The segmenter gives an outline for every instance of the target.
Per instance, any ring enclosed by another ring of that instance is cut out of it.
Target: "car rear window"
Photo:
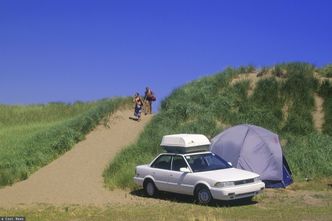
[[[162,155],[160,156],[152,163],[151,167],[155,168],[164,169],[170,170],[171,164],[171,160],[172,156],[168,155]]]

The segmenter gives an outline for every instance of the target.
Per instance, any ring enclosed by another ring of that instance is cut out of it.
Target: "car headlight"
[[[135,176],[137,177],[141,176],[140,175],[137,170],[137,168],[135,168]]]
[[[234,186],[234,182],[232,181],[229,181],[225,182],[219,182],[215,183],[214,187],[222,188],[223,187],[227,187]]]
[[[254,178],[254,182],[258,182],[261,181],[260,177],[259,176]]]

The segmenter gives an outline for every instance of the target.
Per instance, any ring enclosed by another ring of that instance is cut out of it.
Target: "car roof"
[[[204,154],[208,154],[213,152],[207,151],[203,151],[201,152],[185,153],[169,153],[167,152],[159,154],[162,155],[175,155],[188,156],[195,155]]]

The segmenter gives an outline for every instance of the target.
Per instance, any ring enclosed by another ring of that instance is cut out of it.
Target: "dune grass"
[[[246,123],[261,126],[279,134],[281,139],[285,141],[284,152],[293,172],[294,177],[301,179],[308,177],[312,178],[319,177],[324,177],[332,174],[331,159],[332,139],[326,131],[322,136],[315,131],[311,113],[314,108],[314,102],[313,93],[318,91],[319,85],[313,76],[314,66],[304,63],[287,63],[279,65],[285,76],[281,79],[274,76],[263,78],[257,82],[255,89],[250,97],[247,93],[251,84],[248,80],[232,83],[233,79],[239,75],[246,68],[236,69],[228,68],[223,72],[197,80],[174,90],[169,97],[162,101],[160,112],[144,130],[137,143],[131,145],[121,152],[111,163],[104,173],[105,183],[109,188],[122,187],[136,188],[131,179],[133,178],[135,165],[148,163],[159,153],[163,151],[159,145],[163,135],[177,133],[201,133],[211,138],[229,126]],[[284,105],[288,106],[287,116],[283,109]],[[326,112],[331,111],[331,106],[326,106]]]
[[[323,110],[324,110],[325,117],[325,121],[323,127],[323,132],[324,132],[332,136],[332,86],[331,81],[326,80],[322,82],[322,83],[319,90],[319,94],[324,98]]]
[[[210,206],[203,206],[194,204],[186,197],[169,194],[159,200],[154,202],[142,201],[142,203],[112,204],[102,207],[70,205],[59,206],[39,205],[22,208],[8,209],[0,209],[0,216],[23,216],[30,221],[43,221],[96,220],[94,221],[115,220],[159,220],[193,220],[191,221],[206,220],[251,220],[255,221],[264,220],[276,221],[283,220],[295,221],[300,220],[331,220],[332,212],[332,194],[331,190],[326,189],[326,183],[305,182],[305,183],[299,182],[291,186],[291,190],[282,190],[284,189],[266,191],[262,194],[255,197],[252,203],[230,203],[230,204],[218,202]],[[311,189],[313,184],[315,191],[306,189]]]
[[[196,221],[200,220],[204,221],[210,220],[214,221],[221,220],[227,221],[230,220],[244,220],[263,221],[267,220],[274,221],[285,220],[293,221],[310,220],[315,221],[330,220],[331,212],[331,206],[324,207],[320,206],[298,206],[299,202],[294,205],[286,204],[273,204],[275,207],[261,208],[252,205],[237,207],[206,207],[194,205],[174,203],[168,205],[158,204],[153,206],[149,205],[137,205],[133,206],[127,205],[121,206],[110,206],[103,209],[96,207],[47,207],[31,209],[5,210],[0,210],[1,213],[7,216],[12,216],[20,214],[30,221],[64,221],[77,220],[88,221],[92,220],[97,221],[116,221],[135,220],[139,221],[154,220],[158,221],[163,220]]]
[[[313,132],[314,128],[312,116],[312,112],[314,109],[314,99],[313,92],[317,90],[317,81],[313,77],[313,69],[309,70],[306,69],[302,72],[295,69],[296,71],[290,73],[286,81],[282,87],[282,91],[283,95],[290,105],[288,113],[288,119],[285,126],[283,130],[287,132],[301,134],[305,134]]]
[[[332,164],[330,159],[332,155],[332,147],[331,136],[326,134],[322,134],[317,132],[312,133],[303,135],[286,134],[282,137],[287,140],[287,144],[283,147],[284,153],[287,156],[287,160],[292,171],[296,179],[300,180],[307,179],[316,179],[328,177],[332,177]]]
[[[332,64],[329,64],[325,66],[318,70],[320,75],[324,76],[322,77],[332,78]]]
[[[128,103],[128,99],[119,99],[104,100],[93,102],[77,102],[73,104],[57,103],[51,103],[43,105],[12,106],[0,105],[0,186],[11,184],[17,181],[26,179],[29,175],[42,166],[48,163],[71,148],[74,144],[83,139],[85,135],[97,125],[103,117],[125,103]]]

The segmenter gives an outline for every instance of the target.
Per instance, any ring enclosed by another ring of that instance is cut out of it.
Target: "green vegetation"
[[[288,74],[288,78],[283,85],[282,90],[283,96],[286,100],[289,107],[288,115],[288,119],[284,128],[284,131],[292,133],[301,134],[307,134],[313,132],[314,130],[312,115],[312,111],[314,110],[314,101],[313,92],[317,90],[317,80],[313,77],[314,67],[306,65],[302,66],[293,64],[286,69]]]
[[[44,105],[12,106],[0,105],[0,186],[11,184],[19,180],[26,179],[32,172],[45,165],[69,149],[86,135],[92,129],[110,112],[112,112],[121,105],[129,102],[125,99],[119,99],[105,100],[107,99],[96,102],[87,103],[77,102],[73,104],[55,103],[51,103]]]
[[[319,71],[320,74],[324,77],[332,78],[332,64],[329,64],[327,65],[321,69]]]
[[[331,220],[332,212],[332,207],[331,203],[332,197],[332,192],[329,190],[301,191],[297,188],[302,186],[301,182],[293,191],[284,190],[274,190],[268,191],[254,198],[253,204],[224,204],[220,203],[210,206],[204,206],[188,203],[188,197],[184,198],[172,196],[165,197],[159,200],[147,201],[143,203],[130,203],[114,205],[109,205],[101,208],[84,206],[63,206],[59,207],[43,205],[39,205],[34,207],[11,209],[0,209],[1,216],[25,216],[28,221],[49,221],[54,220],[58,221],[81,220],[92,220],[96,221],[113,220],[135,220],[139,221],[152,220],[190,220],[194,221],[199,220],[203,221],[206,220],[258,220],[269,220],[273,221],[286,220],[294,221],[301,220]]]
[[[162,102],[160,112],[145,129],[138,142],[130,146],[121,152],[104,172],[105,182],[109,188],[122,187],[135,188],[132,179],[136,165],[148,163],[159,153],[164,151],[159,147],[162,135],[176,133],[202,133],[211,138],[227,127],[233,125],[246,123],[261,126],[279,134],[284,143],[283,149],[296,179],[330,177],[332,173],[332,165],[330,160],[332,156],[332,141],[329,127],[332,125],[330,119],[332,108],[330,101],[324,103],[327,122],[324,127],[324,134],[318,133],[313,126],[312,112],[314,108],[314,99],[313,94],[319,91],[324,92],[323,88],[313,76],[315,69],[313,65],[302,63],[284,63],[276,66],[282,71],[284,78],[279,78],[273,75],[265,77],[258,81],[252,95],[248,94],[251,82],[247,80],[242,81],[234,80],[247,68],[243,67],[236,69],[228,68],[224,72],[197,80],[173,91],[171,95]],[[332,97],[329,91],[327,97]]]
[[[244,66],[240,66],[239,68],[239,72],[242,73],[246,74],[247,73],[254,73],[256,70],[255,66],[250,64],[251,65]]]
[[[284,153],[287,157],[287,160],[292,171],[296,179],[307,178],[311,178],[315,177],[318,178],[331,177],[332,164],[330,159],[332,155],[332,147],[331,136],[325,134],[311,133],[309,134],[301,135],[297,135],[287,134],[283,136],[288,142],[284,149]]]
[[[247,97],[248,84],[245,80],[234,85],[229,89],[228,93],[234,93],[234,99],[238,100],[232,106],[236,108],[228,114],[226,114],[230,111],[226,109],[224,113],[220,116],[223,122],[225,122],[229,125],[233,125],[245,123],[253,124],[268,128],[275,131],[279,130],[283,115],[282,114],[282,100],[280,96],[279,89],[280,87],[278,83],[275,78],[267,78],[258,82],[255,90],[252,96]],[[222,95],[223,96],[227,96],[227,92]],[[247,85],[244,89],[243,85]],[[218,111],[218,108],[215,109]]]
[[[328,134],[332,136],[332,85],[330,81],[326,80],[324,81],[323,81],[320,87],[319,94],[324,98],[324,102],[323,107],[325,115],[325,122],[323,126],[323,131]]]

